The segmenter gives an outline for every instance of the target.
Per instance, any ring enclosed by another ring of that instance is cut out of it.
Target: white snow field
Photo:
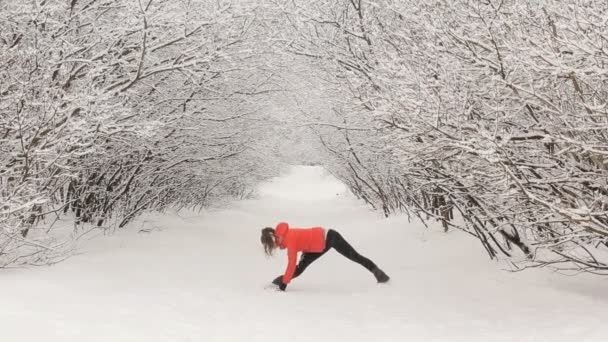
[[[541,270],[513,273],[505,270],[507,265],[489,260],[478,242],[460,232],[443,233],[439,227],[425,229],[421,223],[409,222],[405,216],[386,219],[349,195],[343,185],[317,167],[294,167],[285,176],[260,186],[258,199],[235,202],[227,209],[147,216],[109,237],[101,237],[88,241],[78,254],[62,263],[48,267],[0,270],[0,339],[7,342],[98,341],[202,341],[367,341],[492,341],[608,341],[608,279],[587,275],[569,277]],[[266,284],[283,271],[286,264],[285,252],[278,252],[274,258],[266,258],[259,242],[260,228],[273,225],[280,221],[303,227],[321,225],[337,229],[362,254],[372,259],[393,278],[389,284],[379,286],[369,272],[332,251],[320,259],[289,285],[286,293],[265,289]]]

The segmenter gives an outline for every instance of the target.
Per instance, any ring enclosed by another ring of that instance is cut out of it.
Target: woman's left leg
[[[300,258],[299,262],[294,273],[293,278],[295,278],[302,274],[307,267],[313,262],[326,253],[328,249],[326,248],[325,250],[319,253],[303,253]],[[275,278],[272,283],[276,285],[281,285],[283,276],[282,275]]]

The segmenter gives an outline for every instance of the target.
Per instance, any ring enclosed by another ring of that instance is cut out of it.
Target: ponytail
[[[277,247],[275,241],[274,235],[275,231],[273,228],[268,227],[261,229],[261,242],[263,245],[265,254],[272,257],[274,249]]]

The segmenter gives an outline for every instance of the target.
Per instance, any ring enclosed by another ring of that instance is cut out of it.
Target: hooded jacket
[[[314,253],[321,253],[325,248],[325,235],[323,227],[301,228],[290,228],[288,223],[282,222],[275,227],[275,239],[281,249],[287,248],[288,256],[288,265],[283,278],[283,283],[288,284],[293,277],[296,267],[297,252]]]

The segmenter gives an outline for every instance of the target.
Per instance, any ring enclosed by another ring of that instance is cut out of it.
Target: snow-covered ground
[[[590,276],[566,277],[541,270],[513,273],[504,270],[505,265],[489,260],[476,240],[457,232],[443,234],[439,228],[429,229],[404,217],[383,218],[347,194],[341,184],[315,167],[296,167],[283,177],[261,186],[258,199],[237,202],[227,209],[144,217],[113,236],[90,240],[75,257],[52,267],[0,270],[0,337],[2,341],[146,341],[369,341],[518,341],[607,341],[608,279]],[[259,230],[265,226],[273,226],[280,221],[288,221],[293,226],[323,225],[339,230],[359,251],[379,264],[393,278],[388,285],[378,285],[367,271],[332,251],[315,263],[283,293],[265,289],[265,285],[284,270],[286,257],[283,252],[270,259],[264,256],[259,240]]]

